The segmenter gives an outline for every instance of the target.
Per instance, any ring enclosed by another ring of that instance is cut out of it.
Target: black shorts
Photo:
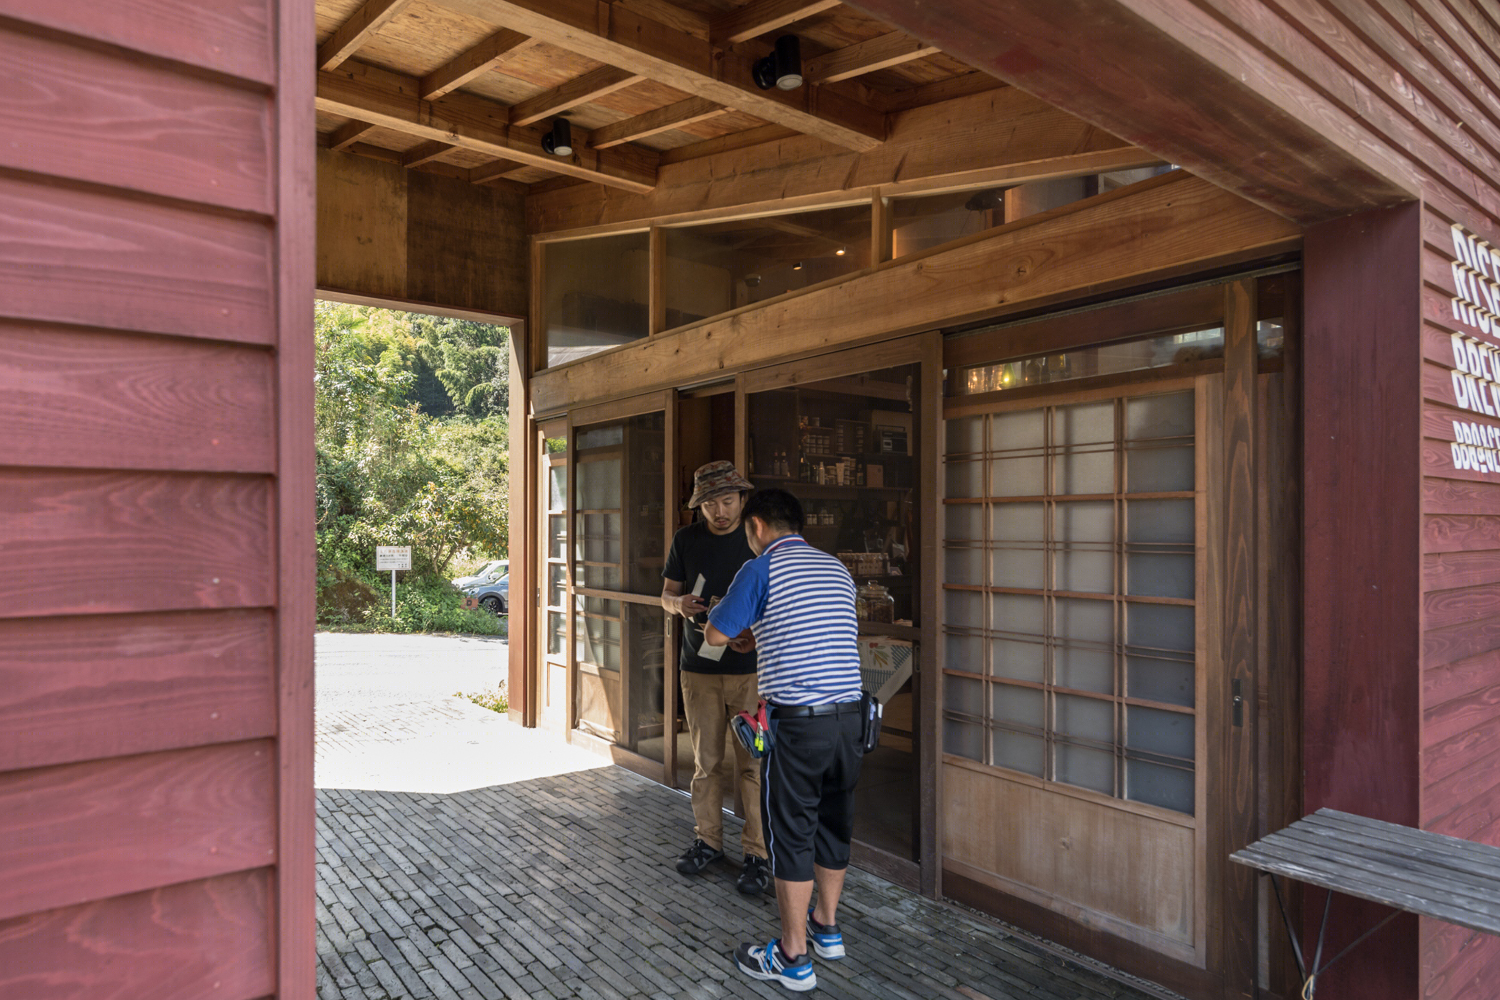
[[[862,756],[860,715],[857,710],[836,715],[778,718],[773,708],[771,715],[774,748],[762,761],[762,816],[772,873],[778,879],[795,882],[812,881],[814,865],[839,871],[848,867],[853,826],[854,790],[859,776]]]

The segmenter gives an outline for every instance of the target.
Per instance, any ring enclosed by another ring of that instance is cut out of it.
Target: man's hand
[[[707,609],[708,605],[698,595],[681,593],[682,582],[667,580],[664,584],[661,600],[663,608],[671,613],[687,618]]]
[[[736,653],[748,653],[752,651],[756,648],[755,638],[751,629],[746,628],[735,638],[729,642],[729,648]]]

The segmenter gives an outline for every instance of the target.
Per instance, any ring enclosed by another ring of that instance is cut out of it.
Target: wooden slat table
[[[1323,809],[1232,854],[1230,859],[1270,875],[1304,983],[1303,996],[1312,1000],[1317,976],[1403,911],[1431,917],[1492,934],[1500,934],[1500,848],[1328,809]],[[1333,891],[1391,906],[1395,911],[1324,964],[1320,961]],[[1285,907],[1277,875],[1329,889],[1315,955],[1309,972],[1297,935]]]

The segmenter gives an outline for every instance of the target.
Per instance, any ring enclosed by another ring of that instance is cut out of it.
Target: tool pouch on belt
[[[772,735],[768,721],[766,700],[760,699],[755,713],[744,711],[737,714],[731,721],[733,731],[737,739],[748,751],[753,758],[763,758],[772,749]]]
[[[883,713],[883,706],[875,695],[868,691],[862,691],[860,701],[861,731],[861,741],[863,752],[868,753],[873,751],[878,745]]]

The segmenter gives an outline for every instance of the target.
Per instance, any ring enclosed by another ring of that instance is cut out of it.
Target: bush
[[[391,616],[390,574],[344,572],[336,570],[328,575],[327,586],[320,585],[318,621],[320,625],[352,631],[403,633],[448,632],[503,636],[507,634],[507,619],[498,617],[483,608],[467,609],[463,607],[464,596],[445,581],[414,577],[408,581],[398,574],[395,620]]]

